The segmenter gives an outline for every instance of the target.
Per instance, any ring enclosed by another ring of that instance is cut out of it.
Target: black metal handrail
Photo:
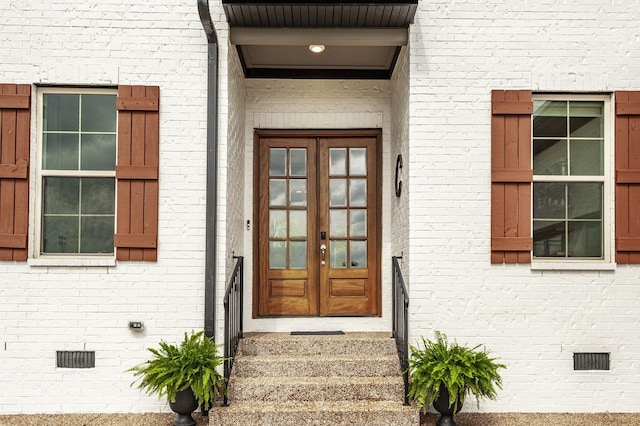
[[[393,256],[392,263],[393,311],[393,328],[392,332],[394,337],[403,375],[405,391],[404,400],[404,405],[409,405],[408,390],[409,386],[408,365],[408,314],[409,298],[398,260],[403,257]]]
[[[224,375],[228,382],[230,376],[239,342],[243,335],[243,256],[234,256],[236,263],[227,287],[224,298],[225,325],[224,348]],[[228,399],[225,393],[224,400],[224,405],[228,406]]]

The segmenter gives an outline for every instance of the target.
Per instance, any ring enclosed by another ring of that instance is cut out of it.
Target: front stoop
[[[221,425],[374,425],[402,426],[419,425],[419,415],[415,407],[403,406],[403,381],[394,342],[389,333],[348,333],[344,335],[291,335],[287,333],[250,333],[241,340],[229,385],[229,407],[219,407],[210,411],[210,424]]]

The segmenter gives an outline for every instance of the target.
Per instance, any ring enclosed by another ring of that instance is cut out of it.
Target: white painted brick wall
[[[390,167],[388,171],[391,182],[391,231],[391,256],[401,256],[400,263],[405,284],[410,284],[410,271],[407,267],[410,256],[409,249],[409,243],[411,236],[409,224],[409,201],[411,189],[408,184],[408,170],[410,165],[409,156],[409,107],[410,103],[409,80],[409,48],[404,46],[398,59],[391,81],[391,93],[390,97],[391,109],[391,146]],[[402,157],[402,167],[399,173],[399,180],[402,186],[400,198],[396,196],[395,187],[396,161],[399,153]]]
[[[30,266],[24,263],[0,262],[0,413],[73,412],[144,412],[169,410],[165,402],[145,395],[129,385],[133,377],[125,370],[147,358],[146,348],[161,340],[178,341],[184,331],[203,328],[205,209],[207,44],[194,1],[170,0],[161,3],[112,1],[86,2],[62,0],[48,2],[0,2],[0,80],[4,83],[107,86],[122,84],[159,85],[161,94],[160,109],[159,249],[157,262],[120,262],[114,267],[72,267]],[[56,369],[56,350],[96,350],[96,368],[87,370]],[[142,333],[131,332],[127,327],[130,320],[142,321],[146,327]],[[35,161],[35,112],[32,116],[32,165]],[[221,5],[215,4],[214,19],[224,21]],[[33,209],[35,181],[32,167],[31,192]],[[38,107],[34,86],[34,108]]]
[[[228,77],[228,120],[222,127],[228,128],[228,137],[224,139],[220,138],[221,144],[220,150],[226,159],[226,196],[222,197],[225,205],[225,214],[218,216],[226,219],[220,225],[226,227],[226,250],[220,249],[220,259],[224,258],[223,262],[224,271],[222,275],[224,282],[218,285],[216,332],[217,340],[222,342],[224,338],[224,309],[223,302],[225,290],[234,268],[236,260],[232,256],[247,256],[244,242],[246,229],[246,220],[252,217],[245,215],[245,192],[251,185],[251,180],[246,179],[245,138],[245,126],[246,122],[244,76],[240,61],[233,46],[229,46],[226,54]],[[250,286],[245,285],[245,294],[251,294]],[[245,307],[245,311],[249,316],[252,310]],[[246,263],[243,271],[248,272]]]
[[[640,41],[638,2],[558,1],[420,1],[415,24],[411,29],[410,132],[410,241],[411,335],[414,342],[420,334],[433,338],[433,330],[440,330],[464,343],[484,343],[509,366],[504,374],[505,386],[497,401],[483,402],[482,411],[640,411],[640,376],[638,372],[640,353],[640,332],[637,326],[640,295],[639,266],[619,266],[613,271],[533,271],[529,265],[489,265],[490,230],[490,94],[492,89],[531,89],[535,91],[598,92],[640,88]],[[594,349],[611,353],[611,372],[573,372],[572,352]],[[469,401],[464,410],[476,411],[474,401]]]
[[[484,343],[509,366],[498,401],[484,401],[482,411],[640,411],[639,266],[619,266],[613,271],[533,271],[527,265],[489,265],[490,201],[490,90],[526,87],[538,91],[599,92],[640,88],[640,5],[638,1],[530,0],[455,1],[420,1],[409,47],[390,82],[242,80],[234,49],[228,45],[228,30],[220,2],[211,3],[220,42],[219,165],[219,234],[216,335],[222,336],[221,297],[229,271],[231,250],[248,257],[244,271],[251,272],[251,232],[244,229],[245,219],[252,219],[252,129],[383,127],[383,286],[389,288],[390,257],[402,250],[411,293],[411,340],[441,330],[462,342]],[[121,262],[115,267],[38,267],[2,261],[0,267],[0,413],[69,412],[143,412],[168,410],[165,403],[129,387],[132,376],[124,370],[148,357],[145,348],[162,339],[177,341],[184,330],[203,327],[206,136],[206,42],[194,1],[168,0],[160,4],[107,0],[97,3],[60,0],[49,2],[0,2],[0,72],[2,82],[72,85],[158,84],[161,89],[159,251],[158,263]],[[611,351],[611,372],[572,372],[573,351]],[[55,350],[96,350],[96,370],[55,369]],[[397,152],[405,157],[403,197],[395,199],[392,180]],[[354,328],[388,328],[390,307],[387,294],[383,300],[383,319],[354,320]],[[128,320],[144,321],[146,329],[140,335],[127,330]],[[248,321],[247,328],[273,327],[264,321]],[[329,330],[345,320],[323,319]],[[477,410],[471,400],[464,410]]]

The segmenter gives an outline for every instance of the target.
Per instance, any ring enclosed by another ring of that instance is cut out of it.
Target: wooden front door
[[[379,237],[380,187],[380,132],[376,130],[362,131],[256,131],[255,142],[256,163],[255,172],[255,237],[256,243],[254,270],[254,316],[380,315]]]

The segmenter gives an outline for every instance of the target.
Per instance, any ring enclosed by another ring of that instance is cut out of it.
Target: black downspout
[[[218,40],[209,9],[208,0],[197,0],[198,11],[208,42],[208,73],[207,96],[207,175],[206,198],[206,235],[205,258],[205,298],[204,321],[205,335],[215,338],[215,304],[216,276],[217,204],[217,142],[218,120],[217,112],[218,94]]]

